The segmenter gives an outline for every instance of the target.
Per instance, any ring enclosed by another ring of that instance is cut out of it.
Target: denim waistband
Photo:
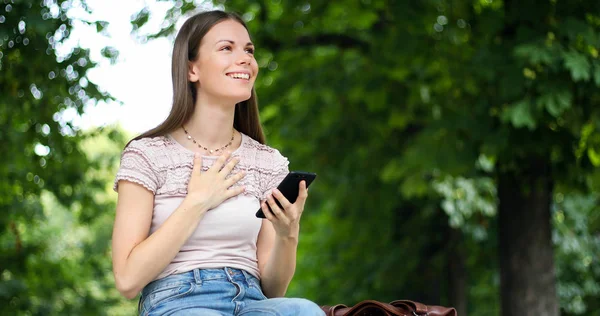
[[[195,269],[189,272],[189,273],[193,275],[194,280],[197,282],[220,279],[239,280],[247,280],[250,278],[254,278],[251,274],[244,270],[235,268],[225,267],[226,268],[210,269]]]
[[[145,286],[142,292],[143,294],[151,292],[157,288],[180,282],[192,282],[197,284],[201,284],[204,281],[224,279],[231,281],[247,281],[256,278],[246,271],[245,270],[227,267],[223,268],[205,269],[196,269],[181,273],[170,275],[160,279],[151,282]]]

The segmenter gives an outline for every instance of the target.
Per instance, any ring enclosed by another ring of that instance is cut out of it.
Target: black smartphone
[[[298,197],[299,191],[299,186],[300,182],[304,180],[307,188],[313,181],[316,177],[315,173],[299,171],[290,171],[278,186],[277,188],[286,198],[290,203],[294,203]],[[261,208],[256,212],[256,217],[261,218],[266,218]],[[282,208],[282,207],[276,198],[274,198],[279,207]]]

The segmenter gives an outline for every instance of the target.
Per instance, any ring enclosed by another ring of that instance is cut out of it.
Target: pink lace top
[[[236,184],[246,186],[245,192],[227,200],[217,207],[206,213],[193,234],[180,250],[178,254],[157,279],[171,274],[184,272],[199,268],[215,268],[228,267],[244,269],[260,279],[256,253],[256,243],[262,220],[254,216],[261,202],[281,181],[288,173],[288,160],[275,149],[259,143],[243,133],[240,147],[230,155],[241,159],[232,171],[232,175],[245,170],[246,176]],[[121,164],[115,179],[113,189],[117,192],[119,180],[126,180],[143,186],[154,194],[154,208],[150,234],[155,232],[181,203],[187,194],[187,186],[193,165],[194,152],[189,150],[168,135],[132,141],[124,150],[121,159]],[[213,156],[202,156],[202,169],[207,171],[217,158]]]

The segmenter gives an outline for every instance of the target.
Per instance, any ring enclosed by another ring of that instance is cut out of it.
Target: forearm
[[[276,236],[272,251],[266,264],[261,276],[261,284],[263,291],[267,297],[280,297],[284,296],[295,272],[296,262],[296,258],[298,239],[297,237],[282,237]]]
[[[178,253],[180,249],[195,230],[199,222],[207,211],[200,207],[192,207],[187,205],[184,201],[160,227],[152,234],[142,242],[135,246],[123,264],[120,265],[121,269],[114,269],[117,286],[124,296],[130,298],[134,297],[141,291],[143,287],[154,279],[161,273]]]

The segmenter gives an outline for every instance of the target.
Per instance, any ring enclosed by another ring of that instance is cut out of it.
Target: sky
[[[63,49],[68,50],[73,44],[90,50],[90,58],[99,65],[88,72],[88,78],[102,90],[116,98],[117,102],[99,102],[94,106],[86,106],[84,115],[79,118],[73,110],[62,113],[63,119],[72,120],[73,124],[85,129],[93,128],[105,125],[117,124],[130,133],[140,133],[156,126],[166,118],[170,109],[172,93],[170,65],[171,61],[172,39],[164,38],[149,41],[144,43],[131,34],[131,17],[146,5],[150,7],[151,15],[149,22],[141,31],[150,32],[157,31],[166,11],[174,3],[137,0],[122,1],[118,0],[85,0],[93,14],[88,18],[110,22],[103,34],[97,33],[95,26],[89,26],[81,22],[75,22],[70,38]],[[101,56],[101,49],[106,46],[115,47],[119,52],[118,61],[112,65],[109,60]],[[85,17],[83,9],[71,8],[68,14],[74,17]],[[181,26],[182,20],[176,25]]]

